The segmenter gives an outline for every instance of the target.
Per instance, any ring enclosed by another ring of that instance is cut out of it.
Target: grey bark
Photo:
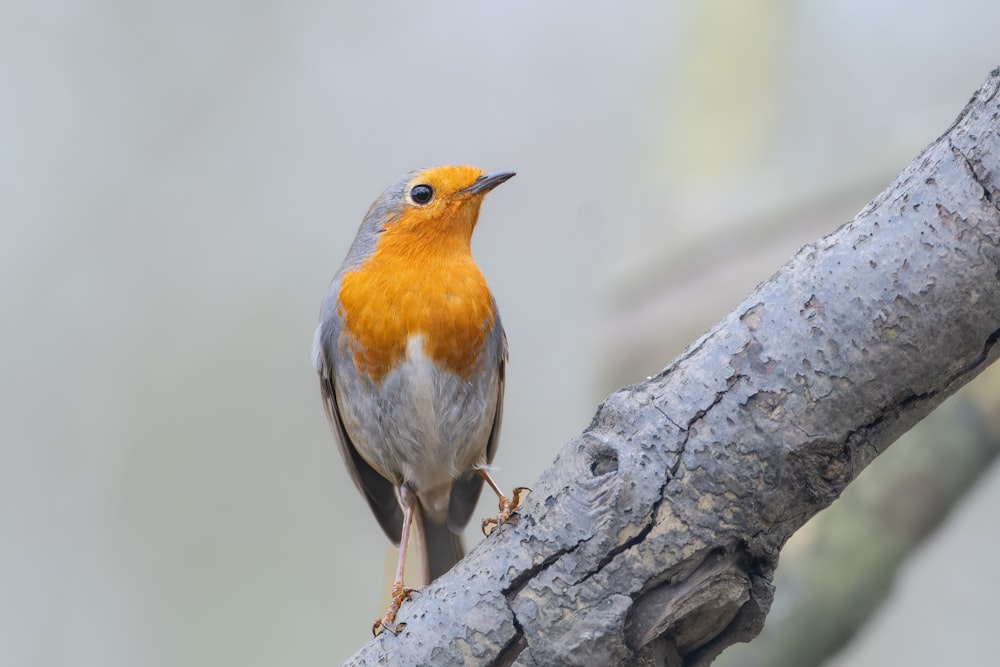
[[[915,159],[887,189],[837,232],[803,248],[731,313],[656,376],[608,396],[585,431],[567,444],[536,484],[517,521],[496,531],[448,574],[413,596],[398,616],[407,628],[397,636],[385,632],[360,650],[347,664],[506,665],[707,665],[730,643],[750,640],[759,633],[773,597],[772,576],[782,544],[804,522],[835,499],[867,464],[950,394],[977,375],[1000,354],[1000,158],[1000,69],[995,69],[950,129]]]
[[[899,569],[972,490],[1000,453],[1000,397],[997,380],[1000,363],[995,365],[900,438],[889,451],[872,463],[844,492],[838,501],[815,517],[787,543],[775,576],[775,600],[764,628],[752,642],[729,647],[713,665],[717,667],[810,667],[822,665],[852,640],[856,633],[891,596]],[[990,405],[980,406],[969,391],[976,384],[979,395],[991,395]],[[982,386],[988,375],[994,381]],[[945,610],[937,614],[944,620]]]

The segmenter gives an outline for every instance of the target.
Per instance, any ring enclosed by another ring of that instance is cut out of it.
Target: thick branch
[[[890,597],[901,563],[912,555],[959,504],[1000,454],[1000,428],[992,417],[1000,413],[1000,397],[995,394],[996,385],[983,387],[981,383],[988,375],[998,379],[999,364],[995,364],[972,384],[980,387],[979,395],[992,391],[995,398],[985,414],[965,387],[902,437],[887,454],[879,458],[847,488],[837,502],[817,516],[793,536],[783,550],[775,578],[775,602],[761,634],[750,643],[734,646],[722,653],[715,665],[735,667],[803,667],[821,665],[844,647]]]
[[[783,543],[805,521],[831,502],[875,456],[1000,354],[1000,128],[1000,69],[994,71],[948,132],[916,158],[885,191],[839,231],[804,248],[743,303],[657,376],[613,394],[602,404],[588,429],[568,444],[539,480],[517,523],[498,530],[459,565],[404,606],[399,619],[408,625],[398,637],[385,632],[352,657],[352,664],[378,664],[389,658],[407,664],[460,665],[646,664],[704,665],[728,645],[757,635],[772,600],[771,576]]]

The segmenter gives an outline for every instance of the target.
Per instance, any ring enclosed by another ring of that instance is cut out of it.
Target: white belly
[[[498,388],[497,369],[485,369],[493,372],[475,374],[468,382],[438,367],[424,352],[421,337],[415,336],[408,340],[405,360],[385,377],[380,386],[355,376],[346,382],[338,381],[337,385],[354,394],[338,398],[345,427],[359,453],[381,474],[398,485],[405,482],[417,492],[429,515],[438,515],[448,508],[433,506],[447,502],[448,494],[443,493],[455,479],[475,465],[485,463],[487,445],[496,408]]]

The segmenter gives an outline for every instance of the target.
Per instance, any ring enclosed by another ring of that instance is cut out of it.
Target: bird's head
[[[436,242],[448,238],[469,243],[477,220],[482,200],[489,191],[514,176],[514,172],[497,172],[490,175],[478,168],[467,166],[441,166],[411,173],[399,183],[385,191],[373,205],[366,216],[366,223],[372,223],[376,232],[416,241]]]

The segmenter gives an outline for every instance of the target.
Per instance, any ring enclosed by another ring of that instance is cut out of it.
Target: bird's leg
[[[477,467],[476,471],[486,482],[498,497],[499,513],[494,517],[485,517],[482,522],[482,528],[484,535],[489,536],[496,527],[508,521],[513,512],[518,508],[531,490],[525,487],[516,487],[513,491],[511,497],[505,496],[484,467]]]
[[[409,532],[417,499],[414,493],[404,484],[400,489],[399,497],[404,511],[399,554],[395,578],[392,588],[390,606],[386,613],[380,618],[376,619],[372,627],[373,635],[378,635],[384,629],[396,634],[405,628],[405,624],[395,624],[395,617],[403,602],[409,598],[414,589],[404,587],[404,570]]]

